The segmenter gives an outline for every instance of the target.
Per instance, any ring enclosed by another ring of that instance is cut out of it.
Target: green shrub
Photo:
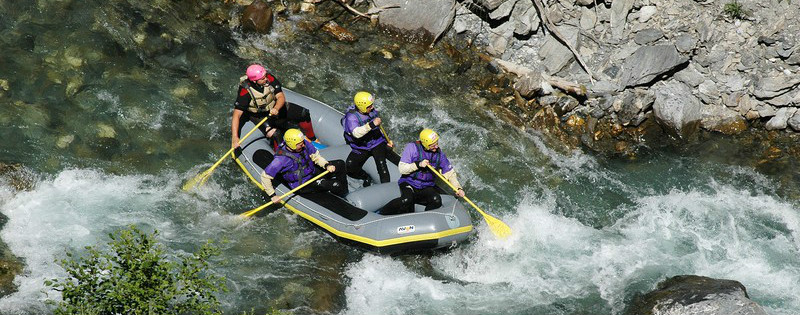
[[[215,276],[209,272],[209,258],[219,255],[220,251],[213,243],[207,242],[198,252],[191,255],[178,255],[179,262],[174,262],[167,259],[164,246],[156,242],[157,231],[152,234],[146,234],[133,226],[109,235],[111,239],[105,251],[95,247],[85,247],[88,253],[83,257],[78,257],[67,251],[67,258],[57,262],[68,272],[68,278],[45,281],[45,285],[49,286],[62,293],[62,301],[48,301],[56,306],[55,315],[68,314],[220,314],[219,301],[216,295],[217,291],[226,291],[223,277]]]
[[[742,4],[735,0],[725,4],[723,8],[724,13],[730,17],[734,19],[742,19],[746,17],[748,13],[744,8]]]

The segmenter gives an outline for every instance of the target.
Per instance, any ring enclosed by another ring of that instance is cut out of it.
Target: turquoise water
[[[691,274],[738,280],[769,314],[799,314],[797,289],[800,284],[800,213],[796,196],[798,183],[777,175],[797,172],[788,166],[754,167],[744,159],[722,159],[725,148],[702,150],[652,150],[635,160],[609,159],[561,149],[544,135],[499,122],[487,108],[500,101],[473,87],[487,72],[477,60],[464,73],[442,47],[429,52],[362,31],[356,44],[337,43],[324,34],[308,34],[301,15],[276,18],[276,30],[269,36],[244,36],[236,30],[198,22],[209,17],[202,8],[216,3],[185,7],[187,1],[130,2],[67,1],[0,2],[0,77],[10,87],[0,93],[0,162],[24,164],[35,176],[35,188],[16,194],[7,183],[0,183],[0,211],[10,218],[0,234],[14,254],[26,261],[24,273],[15,279],[20,291],[0,299],[0,314],[50,314],[44,300],[59,296],[43,287],[43,280],[66,274],[55,262],[67,250],[107,241],[107,233],[130,224],[161,231],[160,240],[176,251],[194,251],[208,239],[224,241],[216,270],[227,277],[230,291],[223,295],[225,313],[236,314],[254,309],[260,314],[274,308],[301,313],[376,314],[619,314],[634,294],[652,289],[660,281],[672,275]],[[207,168],[228,149],[230,112],[237,80],[248,63],[261,61],[287,86],[343,110],[356,90],[374,91],[390,132],[397,143],[411,141],[422,125],[436,129],[472,200],[511,226],[515,233],[509,241],[496,240],[477,213],[472,214],[479,233],[469,242],[449,252],[397,257],[378,256],[345,246],[288,211],[277,211],[243,224],[235,216],[264,202],[232,162],[218,167],[209,183],[190,195],[179,189],[184,181]],[[234,15],[228,8],[219,8],[215,14]]]

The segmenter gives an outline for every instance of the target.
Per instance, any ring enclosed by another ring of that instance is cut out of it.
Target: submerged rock
[[[658,314],[669,315],[766,315],[765,311],[757,304],[749,299],[745,288],[739,281],[716,279],[692,275],[684,275],[670,278],[658,284],[657,289],[636,298],[626,311],[625,315],[654,315]]]
[[[267,34],[271,31],[273,23],[273,13],[271,7],[261,0],[257,0],[245,8],[241,17],[241,24],[244,31],[260,33],[261,34]]]

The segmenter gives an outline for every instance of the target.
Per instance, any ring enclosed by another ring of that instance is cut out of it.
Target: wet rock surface
[[[716,279],[700,276],[687,275],[672,277],[658,284],[657,289],[636,298],[624,314],[629,315],[665,315],[669,314],[696,315],[764,315],[768,314],[757,304],[750,300],[745,287],[737,281]]]

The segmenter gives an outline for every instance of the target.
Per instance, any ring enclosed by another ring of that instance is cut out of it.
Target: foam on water
[[[510,224],[515,234],[507,242],[496,240],[483,224],[476,241],[444,255],[433,257],[432,263],[438,271],[459,281],[436,279],[420,275],[393,259],[369,256],[349,267],[346,274],[351,280],[346,292],[348,308],[346,314],[380,313],[395,314],[445,314],[464,309],[468,313],[495,314],[569,314],[568,310],[560,311],[555,305],[579,305],[573,312],[619,314],[632,294],[652,290],[658,282],[675,275],[692,274],[740,281],[747,287],[750,297],[772,314],[795,314],[800,305],[796,291],[800,282],[800,214],[792,205],[770,196],[753,194],[728,186],[711,183],[713,192],[677,191],[638,198],[628,215],[609,227],[599,230],[550,212],[555,206],[554,198],[527,198],[518,206],[516,215],[500,219]]]
[[[145,231],[157,229],[163,238],[181,243],[186,228],[201,225],[191,238],[200,238],[195,235],[218,230],[229,224],[231,215],[221,214],[215,210],[214,204],[182,193],[179,189],[182,178],[174,174],[160,176],[142,175],[114,176],[94,170],[75,170],[64,170],[53,178],[39,181],[34,189],[13,194],[3,189],[1,210],[9,219],[2,231],[2,237],[8,244],[14,255],[23,259],[25,265],[24,272],[14,279],[19,291],[0,299],[0,313],[6,314],[23,313],[46,309],[44,302],[47,298],[58,299],[59,293],[44,287],[44,280],[66,276],[65,272],[54,260],[64,258],[65,251],[69,249],[79,250],[83,247],[107,241],[107,233],[134,223]],[[219,199],[219,190],[205,188],[204,193],[207,200]]]

